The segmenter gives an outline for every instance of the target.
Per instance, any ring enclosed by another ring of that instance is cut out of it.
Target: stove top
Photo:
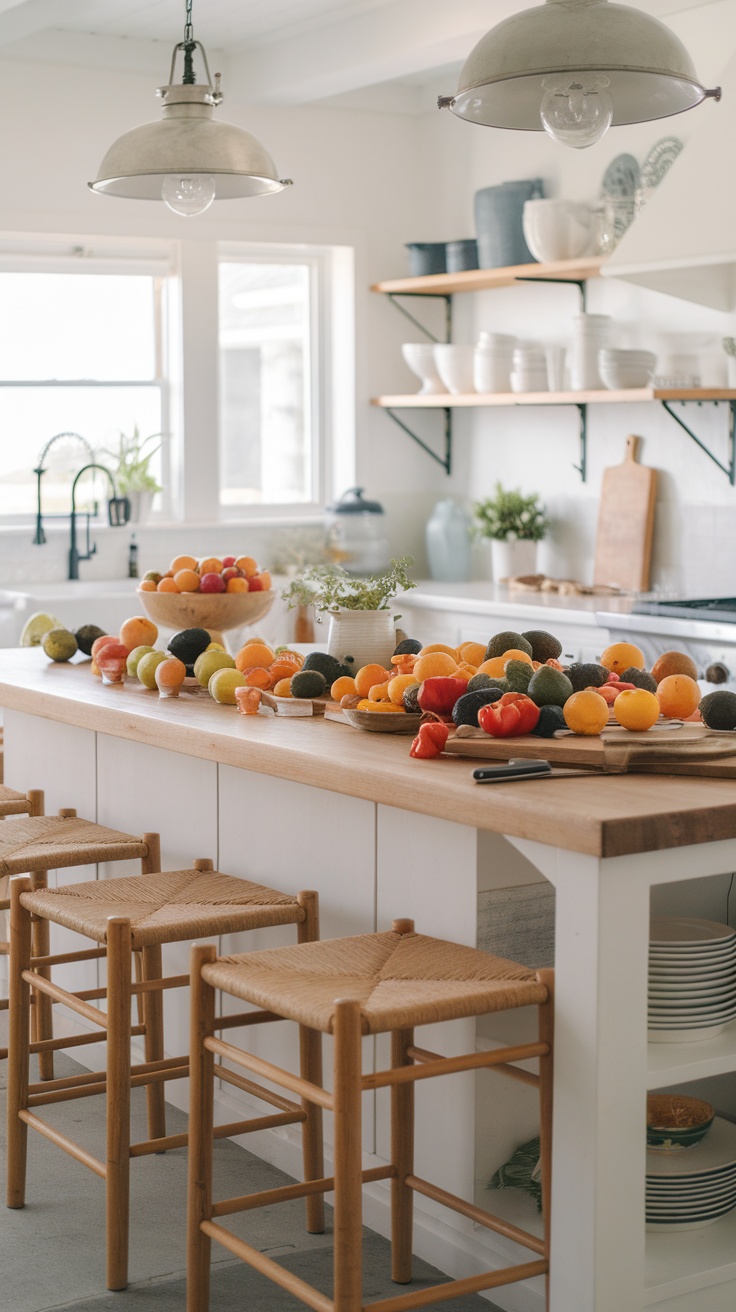
[[[692,619],[732,622],[736,623],[736,596],[727,598],[709,598],[658,600],[648,600],[636,602],[632,608],[633,613],[640,614],[663,615]]]

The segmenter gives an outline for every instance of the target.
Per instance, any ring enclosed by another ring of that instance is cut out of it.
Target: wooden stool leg
[[[123,917],[109,917],[107,923],[107,957],[108,973],[107,996],[107,1156],[106,1160],[107,1228],[107,1287],[112,1290],[124,1289],[127,1283],[129,1218],[131,1037],[131,922]]]
[[[143,1015],[145,1026],[144,1043],[146,1062],[164,1059],[164,1030],[163,993],[159,990],[154,992],[146,992],[143,996]],[[149,1139],[163,1138],[166,1133],[166,1120],[164,1086],[161,1081],[146,1085],[148,1132]],[[143,947],[142,956],[142,976],[145,981],[162,979],[162,945]]]
[[[53,1019],[52,1000],[48,995],[36,992],[32,1009],[32,1034],[34,1042],[53,1037]],[[34,917],[32,924],[32,953],[34,957],[48,956],[50,952],[50,923],[43,917]],[[54,1079],[54,1061],[52,1052],[45,1052],[38,1055],[39,1076],[42,1081]],[[33,891],[45,890],[48,886],[48,872],[44,870],[36,870],[31,873]],[[45,966],[37,968],[37,973],[47,980],[51,978],[51,967]]]
[[[25,1203],[25,1185],[27,1150],[27,1126],[18,1115],[28,1106],[30,1022],[30,986],[22,978],[22,972],[30,969],[31,947],[31,915],[20,903],[20,893],[31,891],[32,882],[29,876],[16,876],[10,880],[11,907],[10,953],[9,958],[9,1050],[7,1100],[7,1207],[22,1208]]]
[[[34,817],[42,816],[44,812],[45,798],[43,790],[29,790],[26,795],[29,805],[29,816]]]
[[[539,1041],[549,1045],[549,1054],[539,1058],[540,1094],[540,1167],[545,1249],[545,1255],[549,1264],[551,1255],[550,1233],[551,1227],[552,1118],[553,1080],[554,998],[554,972],[551,968],[537,971],[537,979],[548,988],[548,1001],[538,1007],[539,1026]],[[549,1270],[546,1277],[546,1306],[549,1307]]]
[[[322,1108],[302,1098],[302,1106],[307,1117],[302,1127],[303,1168],[305,1180],[324,1178],[323,1123]],[[300,1025],[299,1030],[300,1058],[300,1072],[302,1077],[311,1083],[323,1087],[322,1038],[319,1032]],[[319,941],[319,929],[318,894],[313,891],[303,891],[298,896],[298,902],[305,912],[305,919],[298,924],[298,941],[302,943]],[[308,1233],[323,1233],[325,1228],[324,1197],[321,1193],[306,1198],[306,1225]]]
[[[412,1277],[413,1200],[413,1191],[403,1181],[414,1172],[414,1083],[391,1086],[391,1160],[398,1174],[392,1181],[392,1278],[395,1282],[408,1283]],[[391,1067],[413,1065],[412,1060],[407,1055],[407,1049],[415,1042],[413,1029],[393,1031],[391,1038]]]
[[[362,1081],[361,1050],[361,1009],[358,1000],[346,999],[336,1001],[333,1031],[335,1045],[334,1064],[334,1173],[335,1185],[334,1228],[335,1238],[333,1312],[362,1312],[362,1142],[361,1105]]]
[[[204,1049],[204,1039],[213,1033],[215,1017],[215,991],[201,977],[202,966],[216,959],[216,948],[210,944],[194,945],[191,951],[190,1006],[190,1103],[188,1169],[187,1245],[187,1295],[186,1312],[208,1312],[209,1302],[210,1260],[211,1240],[200,1228],[202,1220],[211,1220],[212,1196],[212,1167],[214,1108],[214,1054]]]

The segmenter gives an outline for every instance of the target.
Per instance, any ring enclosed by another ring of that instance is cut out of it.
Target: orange
[[[366,698],[359,701],[355,709],[376,712],[381,712],[398,713],[405,712],[405,708],[389,701],[376,701]]]
[[[195,570],[197,565],[197,561],[194,557],[186,555],[180,555],[173,559],[170,566],[170,572],[173,576],[177,571],[184,569]]]
[[[267,689],[271,687],[271,676],[268,670],[260,666],[252,666],[240,670],[244,677],[246,686]]]
[[[511,660],[520,660],[533,666],[532,658],[525,652],[520,649],[508,649],[500,658],[504,665]]]
[[[147,580],[145,579],[141,581],[138,590],[145,592],[157,591],[157,583],[153,580]]]
[[[643,652],[634,644],[626,642],[617,642],[608,647],[603,653],[600,659],[600,663],[611,672],[621,675],[627,668],[634,667],[640,669],[645,669],[645,658]]]
[[[136,616],[125,621],[120,628],[119,640],[131,650],[138,646],[153,646],[158,635],[158,627],[146,617]]]
[[[256,577],[260,579],[263,591],[267,591],[271,589],[272,585],[272,579],[269,571],[262,571],[254,577]]]
[[[467,662],[461,662],[453,673],[452,677],[458,678],[462,678],[468,681],[477,673],[477,666],[474,665]]]
[[[159,582],[156,590],[158,591],[178,594],[180,590],[178,585],[172,577],[164,576]]]
[[[174,576],[174,580],[180,592],[195,592],[199,590],[200,582],[200,577],[196,570],[185,568],[176,572]]]
[[[280,661],[283,660],[288,660],[296,665],[300,669],[302,668],[305,658],[304,654],[284,647],[276,648],[276,659]]]
[[[631,689],[620,692],[613,703],[613,711],[615,719],[625,728],[631,730],[648,730],[658,719],[660,712],[660,705],[656,695],[644,689]]]
[[[396,705],[403,706],[403,694],[406,688],[417,684],[417,681],[412,673],[400,674],[391,679],[387,685],[389,700]]]
[[[223,569],[223,563],[219,558],[213,557],[205,558],[199,562],[198,569],[200,576],[211,572],[220,574]]]
[[[179,689],[183,683],[186,676],[186,666],[178,658],[170,657],[158,663],[155,668],[154,675],[156,684],[160,690],[166,690]]]
[[[340,701],[343,696],[348,695],[357,695],[357,690],[355,680],[349,676],[342,676],[333,682],[330,689],[330,694],[336,701]]]
[[[273,684],[284,678],[290,678],[299,671],[300,667],[297,663],[292,660],[281,657],[277,657],[268,669],[271,680]]]
[[[287,678],[283,678],[277,682],[273,689],[274,695],[282,697],[291,697],[291,677]]]
[[[492,678],[500,678],[504,677],[505,670],[506,656],[492,658],[481,663],[476,672],[488,674]]]
[[[483,644],[470,641],[466,641],[459,646],[456,650],[458,662],[466,662],[478,666],[484,661],[486,648]]]
[[[360,697],[367,698],[372,687],[380,682],[387,682],[392,673],[377,663],[369,663],[358,670],[354,677],[356,688],[356,692]]]
[[[272,649],[264,643],[252,641],[242,647],[235,657],[236,668],[241,671],[255,666],[259,666],[268,669],[275,660],[275,655]]]
[[[441,643],[428,645],[423,647],[418,654],[419,657],[434,653],[443,653],[449,655],[455,660],[457,649]]]
[[[231,593],[239,592],[244,593],[249,591],[249,587],[248,580],[245,578],[234,576],[227,581],[226,588],[226,592]]]
[[[563,710],[563,714],[567,727],[577,734],[584,735],[597,735],[607,726],[609,715],[609,709],[605,699],[596,693],[586,689],[573,694],[565,703]]]
[[[687,654],[673,650],[664,653],[659,657],[652,667],[651,673],[658,684],[667,677],[680,674],[689,676],[693,680],[697,679],[698,671],[694,662]]]
[[[258,573],[258,565],[254,558],[247,556],[241,556],[235,560],[235,567],[243,570],[246,578],[250,578]]]
[[[428,678],[454,675],[457,668],[457,662],[454,655],[449,654],[449,649],[445,651],[434,651],[424,655],[420,654],[414,664],[413,671],[416,681],[421,682]]]
[[[697,710],[702,696],[700,688],[696,680],[685,674],[673,674],[667,676],[658,683],[656,695],[663,715],[668,718],[677,718],[686,719]]]

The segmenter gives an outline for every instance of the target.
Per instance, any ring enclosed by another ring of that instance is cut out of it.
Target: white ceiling
[[[435,96],[438,80],[446,79],[441,90],[452,90],[454,73],[483,33],[509,15],[531,6],[528,0],[193,0],[194,35],[207,47],[211,67],[221,69],[232,85],[236,77],[253,103],[302,104],[359,93],[368,108],[387,108],[387,94],[405,94],[407,109],[423,85],[430,85]],[[173,45],[182,38],[186,0],[0,0],[0,58],[23,58],[55,63],[125,69],[154,75],[159,85],[163,81]],[[661,18],[708,4],[713,0],[635,0],[635,7]]]

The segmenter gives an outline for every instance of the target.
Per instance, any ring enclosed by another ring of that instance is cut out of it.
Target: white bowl
[[[434,356],[434,343],[404,343],[401,348],[404,360],[410,369],[422,382],[419,394],[429,395],[434,394],[444,394],[445,388],[436,367]]]
[[[501,354],[479,347],[474,351],[473,370],[473,378],[475,390],[480,393],[487,393],[508,392],[510,387],[511,358],[509,354]]]
[[[496,333],[485,331],[480,331],[478,339],[477,348],[482,349],[496,349],[510,353],[513,348],[517,345],[518,339],[514,336],[508,334]]]
[[[541,392],[549,390],[545,366],[545,370],[540,373],[521,373],[514,370],[510,376],[510,382],[511,390],[516,393],[535,392]]]
[[[638,366],[621,366],[599,362],[599,371],[602,381],[609,390],[623,390],[649,387],[654,370],[646,365]]]
[[[523,231],[529,249],[538,261],[547,262],[575,258],[586,252],[592,244],[593,230],[593,215],[589,206],[568,200],[543,198],[527,200],[524,205],[522,220]]]
[[[433,347],[435,363],[439,374],[448,392],[455,394],[465,394],[474,392],[473,369],[474,346],[447,344],[437,344]]]

